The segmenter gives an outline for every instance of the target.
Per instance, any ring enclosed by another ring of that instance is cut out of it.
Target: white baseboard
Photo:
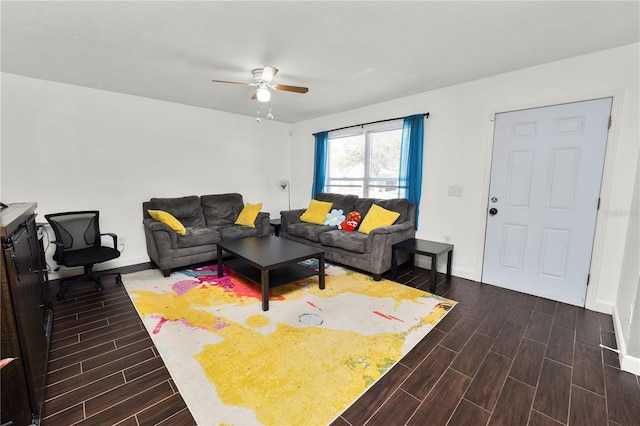
[[[602,302],[598,300],[592,301],[587,300],[585,305],[585,309],[609,315],[612,315],[613,309],[613,305],[608,302]]]
[[[458,268],[452,267],[452,276],[467,279],[473,281],[480,282],[476,272]],[[429,257],[423,256],[416,256],[415,263],[416,266],[422,268],[430,270],[431,266],[431,261]],[[442,261],[438,257],[438,273],[446,273],[446,257],[443,255],[444,261]]]
[[[621,330],[622,328],[619,314],[615,305],[614,305],[612,314],[617,347],[619,351],[619,361],[621,370],[640,376],[640,358],[628,355],[627,353],[626,346]]]
[[[621,364],[621,370],[640,376],[640,358],[627,355],[621,355],[620,366]]]

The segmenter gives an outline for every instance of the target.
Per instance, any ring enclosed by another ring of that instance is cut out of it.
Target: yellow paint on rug
[[[392,298],[398,304],[408,300],[419,302],[419,299],[425,297],[425,292],[409,286],[399,285],[395,282],[384,280],[378,281],[374,281],[372,277],[362,274],[354,273],[349,276],[350,280],[346,280],[341,276],[327,276],[325,280],[326,290],[321,290],[316,286],[309,287],[308,292],[319,297],[335,297],[334,288],[341,293],[349,292],[369,297],[388,298]]]
[[[225,339],[217,344],[205,345],[203,351],[195,355],[210,380],[216,387],[219,397],[225,404],[248,408],[254,411],[258,420],[264,424],[311,425],[329,423],[334,415],[352,402],[354,396],[362,393],[402,356],[403,337],[395,333],[384,333],[373,335],[364,335],[350,331],[310,327],[300,328],[278,323],[275,331],[267,336],[238,324],[232,323],[216,332]],[[324,347],[332,348],[320,362],[310,363],[310,350]],[[293,376],[301,382],[297,388],[291,389],[279,386]],[[278,410],[273,410],[274,404],[278,406]],[[363,348],[359,352],[353,348]]]
[[[434,297],[414,288],[384,280],[377,282],[361,274],[353,274],[350,278],[326,276],[326,290],[319,290],[316,277],[294,285],[284,286],[273,292],[272,300],[286,294],[287,300],[313,295],[322,298],[351,293],[369,298],[393,299],[397,306],[408,300],[424,304],[429,299],[429,313],[407,330],[398,333],[388,332],[367,335],[348,330],[331,329],[315,325],[295,326],[277,322],[267,335],[261,329],[272,323],[265,313],[252,314],[239,323],[215,312],[229,304],[258,304],[259,300],[243,292],[230,292],[218,286],[186,282],[185,290],[160,293],[142,290],[131,290],[137,310],[143,318],[149,316],[160,317],[154,333],[159,332],[166,321],[176,321],[214,333],[223,340],[219,343],[203,345],[201,352],[193,355],[217,390],[218,399],[226,405],[246,408],[254,412],[257,419],[263,424],[310,425],[327,424],[392,366],[402,357],[406,337],[424,324],[436,324],[455,303],[444,299],[432,310]],[[317,350],[323,350],[323,356],[314,362],[310,362]],[[281,386],[292,377],[296,377],[295,386]]]
[[[251,327],[255,327],[258,328],[263,327],[269,324],[270,322],[269,318],[262,314],[255,314],[257,315],[253,315],[246,319],[246,324]]]
[[[208,312],[191,308],[191,302],[186,295],[178,296],[174,292],[169,292],[160,294],[148,291],[134,291],[131,293],[138,296],[135,301],[136,306],[141,316],[154,315],[161,315],[164,320],[173,321],[186,321],[190,326],[205,329],[210,329],[220,322],[221,318]]]

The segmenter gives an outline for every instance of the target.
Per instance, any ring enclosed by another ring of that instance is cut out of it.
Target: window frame
[[[371,177],[371,161],[373,141],[373,135],[386,132],[395,131],[400,131],[399,150],[401,149],[401,143],[403,124],[403,119],[396,119],[382,122],[332,131],[328,133],[328,141],[327,166],[325,182],[325,189],[332,193],[334,189],[341,188],[358,188],[358,192],[362,191],[362,198],[370,198],[370,189],[378,187],[393,188],[395,186],[385,185],[376,185],[371,183],[384,180],[383,178],[375,177]],[[364,135],[364,169],[363,176],[358,178],[342,177],[331,177],[331,143],[336,139],[358,136]],[[400,185],[400,178],[398,169],[398,175],[394,178],[396,181],[394,198],[401,197],[404,190]],[[333,180],[342,182],[349,181],[358,182],[362,185],[341,185],[331,184]]]

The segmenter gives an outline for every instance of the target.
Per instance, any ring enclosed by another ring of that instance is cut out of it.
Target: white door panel
[[[489,207],[491,212],[488,216],[483,271],[483,282],[584,307],[593,240],[612,98],[602,99],[506,113],[496,114]]]

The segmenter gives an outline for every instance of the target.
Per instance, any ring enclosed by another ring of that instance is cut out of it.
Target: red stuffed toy
[[[355,211],[351,211],[347,216],[345,220],[339,226],[339,228],[348,232],[351,232],[355,230],[361,220],[361,214]]]

